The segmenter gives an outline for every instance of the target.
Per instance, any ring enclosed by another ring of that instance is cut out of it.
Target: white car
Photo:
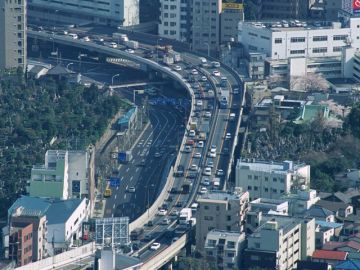
[[[176,71],[181,71],[182,70],[181,66],[177,65],[172,68]]]
[[[233,90],[233,94],[239,94],[239,88],[234,88]]]
[[[203,185],[205,186],[209,186],[210,184],[211,183],[209,178],[205,178],[202,182]]]
[[[221,73],[217,70],[215,70],[212,72],[213,76],[218,77],[222,76],[221,75]]]
[[[89,37],[87,36],[86,35],[83,39],[83,41],[90,42],[91,41]]]
[[[201,79],[201,81],[206,82],[207,81],[207,77],[206,76],[202,76]]]
[[[218,177],[219,176],[223,176],[224,175],[224,171],[222,169],[218,169],[216,173]]]
[[[191,137],[195,137],[196,135],[196,134],[195,130],[190,130],[188,136]]]
[[[214,167],[214,162],[212,161],[208,161],[206,166],[212,168]]]
[[[217,150],[217,146],[215,145],[211,145],[211,149],[214,149],[216,151]]]
[[[210,167],[206,167],[204,170],[203,174],[206,176],[211,176],[212,171]]]
[[[204,113],[204,117],[207,118],[211,118],[211,112],[207,111]]]
[[[215,158],[216,156],[216,149],[211,149],[208,154],[208,157]]]
[[[191,72],[192,75],[198,75],[198,71],[196,69],[192,69]]]
[[[201,194],[206,194],[208,190],[207,189],[206,187],[202,187],[199,192]]]
[[[159,216],[166,216],[167,215],[167,211],[164,209],[160,209],[157,214]]]
[[[128,192],[133,193],[135,193],[136,190],[135,187],[129,187],[128,190]]]
[[[169,220],[171,219],[166,218],[162,220],[162,224],[165,225],[169,225],[171,221]]]
[[[220,66],[220,63],[215,61],[211,62],[212,67],[217,68],[221,67]]]
[[[201,158],[201,153],[198,152],[194,154],[194,158]]]
[[[197,106],[202,106],[203,104],[204,103],[200,100],[197,100],[196,103]]]
[[[151,250],[158,250],[160,248],[161,244],[157,242],[154,242],[150,247]]]
[[[188,152],[186,153],[191,152],[192,148],[191,150],[191,146],[187,145],[186,147],[185,145],[184,152]]]
[[[198,83],[194,83],[193,85],[194,89],[199,89],[200,88],[200,84]]]
[[[192,164],[190,168],[188,169],[192,171],[197,171],[198,170],[198,166],[196,164]]]
[[[204,142],[203,141],[199,141],[197,144],[197,147],[202,148],[204,147]]]
[[[117,48],[117,44],[114,42],[110,42],[109,45],[109,47],[113,48]]]
[[[174,210],[169,214],[172,216],[178,216],[179,215],[179,211],[178,210]]]
[[[231,134],[230,133],[226,133],[225,138],[225,139],[229,140],[227,139],[231,139]]]
[[[134,50],[129,48],[129,49],[124,50],[128,53],[133,54],[136,52]]]

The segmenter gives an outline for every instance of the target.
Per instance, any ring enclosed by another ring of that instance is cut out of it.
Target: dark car
[[[176,203],[176,207],[182,207],[183,205],[184,204],[180,201],[179,201]]]
[[[143,239],[143,241],[148,242],[152,240],[153,236],[150,234],[149,234],[145,235],[145,237]]]
[[[151,220],[149,220],[147,224],[148,227],[152,227],[153,225],[153,221]]]
[[[173,194],[177,194],[179,192],[176,188],[172,187],[174,188],[171,188],[170,193]]]
[[[197,176],[197,174],[195,173],[189,173],[187,176],[188,179],[195,179]]]

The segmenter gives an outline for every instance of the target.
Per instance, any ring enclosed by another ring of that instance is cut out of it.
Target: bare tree
[[[268,76],[268,84],[269,88],[272,88],[270,89],[280,86],[283,82],[283,77],[277,74],[273,74],[273,75]]]

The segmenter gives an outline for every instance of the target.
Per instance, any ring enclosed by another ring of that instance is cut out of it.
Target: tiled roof
[[[315,220],[316,225],[319,225],[320,227],[329,228],[335,228],[333,229],[343,227],[343,223],[329,222],[324,221],[320,220]]]
[[[329,210],[317,205],[313,205],[308,211],[307,209],[307,214],[312,217],[327,217],[334,214],[333,213],[333,212]]]
[[[339,248],[345,247],[349,247],[354,249],[358,251],[360,250],[360,243],[355,241],[339,242],[333,241],[329,241],[331,242],[328,242],[323,245],[323,249],[326,250],[335,250]]]
[[[349,253],[341,251],[322,250],[315,250],[312,256],[312,258],[316,259],[335,260],[346,260],[347,254]]]
[[[346,260],[346,261],[338,263],[335,267],[335,270],[360,270],[360,260]]]
[[[346,209],[348,206],[349,205],[343,202],[332,202],[325,200],[321,200],[317,202],[316,205],[318,205],[331,211],[335,212],[340,210],[341,209]]]

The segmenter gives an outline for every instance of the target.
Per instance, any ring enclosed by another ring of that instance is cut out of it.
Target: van
[[[73,33],[70,33],[67,35],[73,39],[78,39],[78,35]]]

